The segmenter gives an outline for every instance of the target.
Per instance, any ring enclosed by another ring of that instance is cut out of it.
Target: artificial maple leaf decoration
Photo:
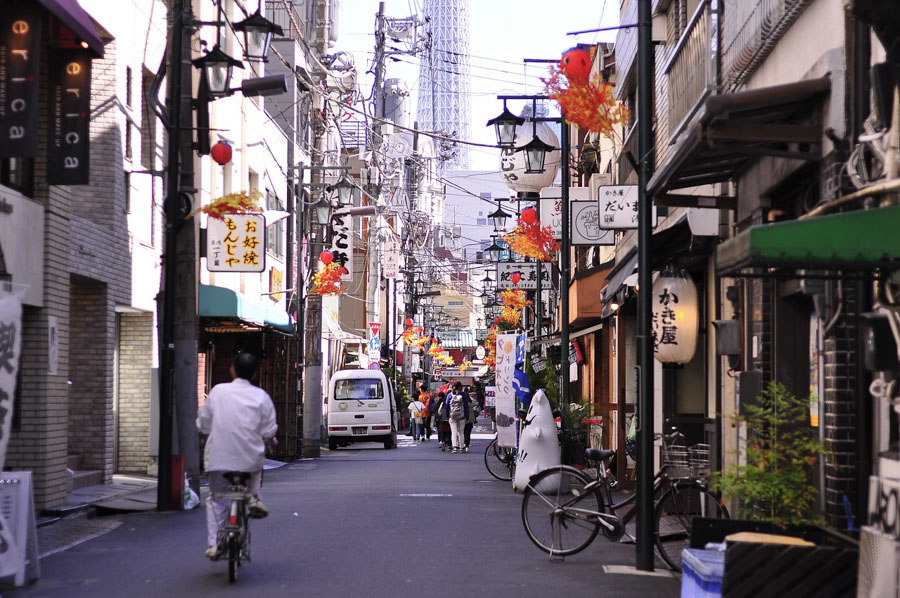
[[[189,219],[200,212],[207,214],[210,218],[223,219],[226,215],[233,214],[257,214],[262,212],[257,202],[263,195],[258,191],[246,192],[245,190],[238,193],[228,194],[213,201],[209,204],[201,207],[193,211],[184,218]]]
[[[517,289],[508,289],[501,291],[500,297],[503,304],[499,318],[501,323],[512,329],[518,328],[522,317],[522,311],[526,305],[531,305],[531,301],[527,300],[524,291],[516,288]]]
[[[554,239],[551,227],[541,227],[540,221],[536,220],[529,222],[520,217],[514,230],[502,238],[509,244],[510,250],[517,254],[529,257],[546,262],[551,261],[561,245]]]
[[[547,95],[557,101],[567,122],[573,123],[585,130],[595,132],[613,139],[619,136],[616,128],[625,125],[629,119],[629,112],[626,106],[615,99],[614,86],[603,82],[598,75],[591,80],[581,81],[576,78],[569,79],[559,66],[551,66],[549,79],[542,79]]]
[[[343,290],[341,286],[342,267],[338,264],[333,262],[324,266],[322,270],[312,276],[312,281],[311,292],[321,295],[332,295],[341,294]]]

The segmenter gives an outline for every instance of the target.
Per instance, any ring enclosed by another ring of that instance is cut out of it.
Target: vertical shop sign
[[[501,447],[516,448],[516,423],[515,390],[513,386],[517,341],[517,334],[498,334],[496,338],[496,393],[495,397],[496,407],[496,422],[498,433],[497,445]]]
[[[83,185],[89,183],[89,146],[91,59],[86,50],[58,50],[50,54],[49,86],[50,108],[50,121],[48,129],[48,147],[47,178],[50,185]]]
[[[11,427],[21,344],[21,317],[22,313],[21,302],[16,295],[0,291],[0,470],[4,465]]]
[[[265,268],[265,218],[258,214],[229,214],[220,219],[210,217],[207,224],[207,270],[211,272],[263,272]]]
[[[39,108],[38,101],[42,10],[38,10],[37,3],[16,1],[4,3],[0,16],[0,157],[34,157],[37,152],[37,137]]]
[[[347,282],[352,280],[353,261],[353,217],[348,214],[333,214],[332,219],[332,237],[331,252],[334,258],[333,261],[345,269],[341,278],[342,282]]]

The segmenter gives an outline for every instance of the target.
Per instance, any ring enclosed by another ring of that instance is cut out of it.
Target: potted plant
[[[824,527],[822,515],[817,511],[818,490],[811,476],[820,459],[828,458],[828,451],[818,437],[817,430],[809,425],[810,398],[795,397],[782,384],[771,382],[754,405],[747,405],[744,414],[735,418],[746,426],[746,445],[743,459],[714,474],[711,488],[722,494],[723,500],[736,501],[740,520],[694,519],[691,546],[702,547],[708,542],[723,542],[726,536],[744,531],[800,538],[807,541],[803,546],[770,543],[728,542],[724,559],[723,595],[790,595],[794,591],[818,597],[855,595],[858,548],[854,540]]]

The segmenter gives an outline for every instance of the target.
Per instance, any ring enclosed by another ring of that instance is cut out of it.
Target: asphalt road
[[[271,516],[252,522],[252,562],[242,565],[236,584],[228,584],[226,561],[212,562],[205,558],[205,509],[166,513],[148,512],[122,516],[124,524],[101,536],[40,560],[41,579],[26,588],[2,592],[5,597],[166,597],[220,595],[253,596],[415,596],[419,597],[504,596],[678,596],[681,582],[676,578],[605,572],[603,565],[634,566],[634,544],[611,543],[600,536],[586,551],[553,563],[527,539],[520,518],[521,499],[507,483],[492,479],[483,466],[483,452],[490,435],[476,434],[469,454],[441,453],[435,440],[417,445],[404,435],[397,450],[384,450],[380,445],[362,444],[335,451],[324,450],[321,459],[299,461],[266,472],[262,494]]]

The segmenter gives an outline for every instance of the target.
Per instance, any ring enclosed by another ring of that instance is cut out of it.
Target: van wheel
[[[389,449],[393,448],[393,444],[391,439],[389,438],[385,440],[384,441],[384,447],[385,449]]]
[[[328,446],[329,450],[333,450],[331,451],[337,450],[338,444],[337,439],[333,437],[329,437],[328,440]]]

